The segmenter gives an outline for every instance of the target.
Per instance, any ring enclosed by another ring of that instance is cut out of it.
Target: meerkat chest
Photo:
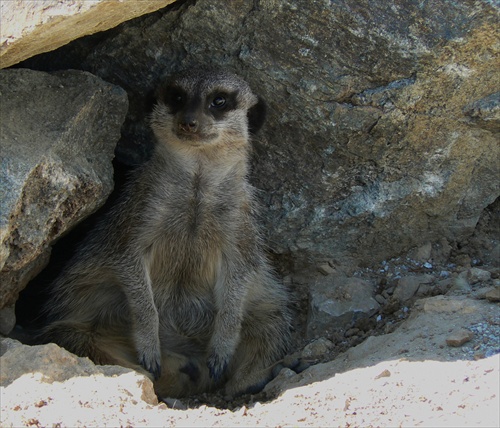
[[[209,175],[194,174],[187,180],[171,180],[167,191],[155,205],[156,209],[142,239],[146,239],[145,244],[153,283],[157,284],[163,289],[166,284],[168,289],[178,287],[195,287],[198,291],[202,289],[208,292],[214,285],[220,272],[223,254],[234,254],[241,234],[246,196],[244,189],[244,184],[230,176],[223,179],[217,179]]]
[[[241,208],[246,196],[244,193],[242,183],[230,176],[221,178],[216,176],[202,173],[194,173],[189,182],[179,186],[175,186],[172,190],[173,197],[168,202],[168,216],[171,221],[170,225],[171,231],[184,241],[201,245],[222,243],[222,238],[230,235],[234,230],[238,229],[238,224],[241,219]]]

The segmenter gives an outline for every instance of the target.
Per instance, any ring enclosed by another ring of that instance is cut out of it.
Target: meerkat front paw
[[[214,352],[212,352],[208,358],[207,364],[209,371],[210,377],[215,381],[213,382],[218,383],[222,378],[227,369],[229,362],[230,357],[223,357],[219,355]]]
[[[158,380],[161,375],[161,353],[159,341],[158,339],[155,344],[151,345],[150,343],[141,343],[142,341],[138,341],[137,351],[139,363],[143,368],[153,375],[154,380]]]
[[[150,357],[145,354],[144,354],[139,358],[139,362],[142,367],[150,373],[152,374],[154,380],[158,380],[160,378],[161,374],[161,365],[160,358],[156,359]]]

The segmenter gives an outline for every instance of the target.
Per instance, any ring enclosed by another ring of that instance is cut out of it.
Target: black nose
[[[185,133],[196,133],[198,129],[198,121],[195,119],[191,117],[187,117],[183,119],[185,120],[180,121],[178,126],[179,126],[180,131],[184,132]]]

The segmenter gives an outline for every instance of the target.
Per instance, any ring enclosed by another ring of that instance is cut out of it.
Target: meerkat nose
[[[198,122],[194,117],[190,116],[186,116],[184,119],[179,122],[179,130],[185,133],[196,133],[198,129]]]

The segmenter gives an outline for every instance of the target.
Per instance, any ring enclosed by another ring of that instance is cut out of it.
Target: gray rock
[[[132,103],[118,154],[122,161],[132,163],[146,156],[152,138],[146,124],[149,102],[144,95],[153,91],[162,75],[197,63],[224,66],[243,75],[269,104],[269,119],[263,132],[255,142],[253,179],[266,210],[263,218],[273,252],[320,259],[354,259],[368,262],[384,260],[442,236],[450,242],[470,236],[481,213],[500,193],[498,177],[500,150],[494,129],[478,128],[470,118],[480,110],[485,123],[491,95],[495,90],[497,40],[492,35],[498,19],[498,9],[490,2],[452,2],[441,0],[428,4],[378,1],[319,2],[297,1],[267,2],[199,0],[125,23],[119,29],[97,38],[78,42],[30,63],[34,67],[80,67],[127,88]],[[475,99],[482,107],[465,110],[465,106]]]
[[[472,294],[476,299],[486,299],[486,295],[490,292],[496,289],[494,288],[496,287],[483,287],[474,291]],[[499,289],[500,291],[500,286]]]
[[[333,331],[349,329],[359,318],[373,315],[380,306],[374,297],[373,285],[369,282],[358,278],[349,278],[337,275],[328,277],[318,278],[309,288],[309,308],[307,326],[307,334],[310,338],[314,337],[326,336]]]
[[[5,307],[0,310],[0,334],[7,336],[13,329],[15,325],[16,321],[15,310],[14,305],[9,307]]]
[[[408,276],[400,278],[394,292],[393,297],[402,303],[406,302],[412,298],[417,292],[421,284],[431,284],[434,280],[434,276],[426,274],[424,275]]]
[[[320,273],[326,276],[332,274],[336,272],[334,268],[333,268],[328,264],[322,264],[318,266],[317,269]]]
[[[271,396],[275,396],[279,394],[284,390],[290,387],[291,383],[293,386],[293,379],[297,378],[297,374],[293,370],[286,368],[282,368],[278,375],[272,380],[264,386],[263,392]]]
[[[493,302],[499,302],[500,300],[500,287],[498,286],[491,290],[485,293],[485,298],[490,301]]]
[[[320,338],[315,340],[304,347],[300,356],[307,359],[312,358],[319,358],[323,357],[330,351],[334,348],[334,344],[329,340],[325,338]]]
[[[467,272],[467,277],[470,282],[470,283],[475,284],[479,282],[483,282],[488,281],[491,277],[491,273],[488,271],[482,269],[476,268],[472,268]]]
[[[2,118],[0,165],[0,283],[0,308],[14,304],[18,293],[47,263],[52,242],[103,204],[113,187],[113,172],[111,163],[116,143],[120,135],[120,128],[127,110],[127,97],[123,90],[88,73],[79,71],[70,71],[51,74],[23,69],[0,70],[0,114]]]
[[[432,246],[431,242],[427,242],[421,246],[410,251],[409,256],[410,258],[422,263],[427,261],[429,260],[431,256]]]

